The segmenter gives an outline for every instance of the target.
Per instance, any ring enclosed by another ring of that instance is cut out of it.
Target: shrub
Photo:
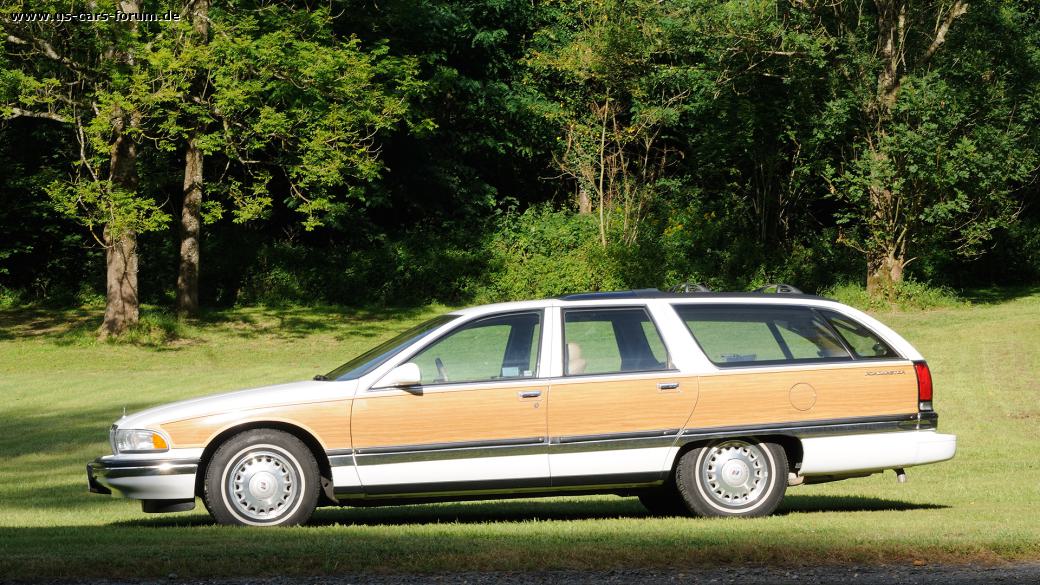
[[[895,286],[894,299],[872,298],[868,296],[865,287],[859,284],[846,282],[837,284],[823,291],[822,295],[862,310],[878,311],[907,310],[920,310],[957,307],[969,304],[962,299],[950,288],[907,279]]]
[[[503,215],[485,242],[484,248],[488,264],[487,273],[469,291],[476,302],[489,302],[548,297],[571,293],[626,288],[627,284],[620,274],[623,262],[619,257],[620,246],[604,247],[600,242],[598,228],[595,218],[565,210],[554,210],[549,204],[530,208],[521,213],[511,212]]]

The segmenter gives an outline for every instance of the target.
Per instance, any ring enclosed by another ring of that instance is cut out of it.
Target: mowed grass
[[[0,311],[0,578],[217,576],[310,575],[357,572],[685,567],[743,563],[794,565],[829,563],[998,562],[1040,559],[1040,290],[968,307],[877,315],[916,345],[932,365],[941,430],[959,435],[958,455],[952,462],[909,469],[909,483],[898,485],[892,473],[830,484],[790,488],[778,515],[764,519],[728,520],[648,517],[636,499],[604,496],[370,508],[321,509],[308,526],[282,529],[231,528],[213,525],[203,509],[174,515],[144,515],[137,503],[87,493],[83,464],[108,450],[106,429],[123,411],[218,391],[307,378],[326,371],[381,340],[444,309],[370,312],[328,309],[240,310],[210,314],[200,323],[179,329],[180,338],[153,347],[93,343],[87,331],[98,315],[93,311]]]

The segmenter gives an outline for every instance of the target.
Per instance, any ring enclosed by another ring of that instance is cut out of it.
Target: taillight
[[[930,410],[933,396],[933,388],[931,375],[927,363],[923,361],[919,361],[914,363],[918,386],[918,397],[921,410]]]

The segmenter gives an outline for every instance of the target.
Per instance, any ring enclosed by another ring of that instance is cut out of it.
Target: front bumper
[[[178,500],[194,498],[198,463],[198,459],[130,459],[108,456],[99,458],[86,465],[88,488],[91,493],[113,494],[128,498],[146,500]]]

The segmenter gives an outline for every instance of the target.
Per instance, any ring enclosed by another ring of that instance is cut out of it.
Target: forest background
[[[1040,123],[1040,4],[1026,0],[739,0],[476,0],[292,1],[130,0],[94,2],[0,1],[0,306],[106,306],[100,336],[120,336],[137,325],[142,302],[187,318],[216,307],[310,305],[393,306],[513,300],[574,292],[703,283],[714,289],[743,290],[779,281],[869,307],[955,302],[959,290],[1036,283],[1040,280]]]

